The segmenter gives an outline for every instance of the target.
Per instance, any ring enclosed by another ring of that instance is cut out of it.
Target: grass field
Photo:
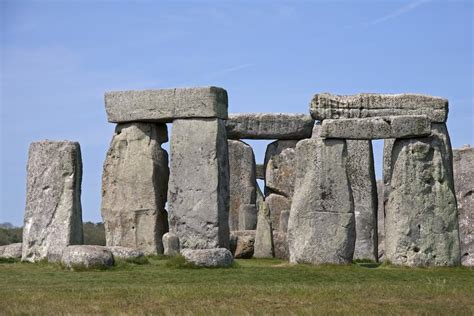
[[[222,314],[226,315],[251,314],[384,314],[405,314],[474,315],[474,270],[466,268],[448,268],[412,269],[389,266],[374,267],[370,265],[325,266],[291,265],[278,260],[238,260],[235,267],[224,269],[197,269],[180,267],[174,260],[159,258],[149,258],[149,264],[122,264],[109,270],[75,272],[64,270],[57,265],[45,263],[32,264],[0,262],[0,314],[153,314],[196,314],[205,315]]]

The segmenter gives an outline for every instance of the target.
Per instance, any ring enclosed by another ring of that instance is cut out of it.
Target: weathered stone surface
[[[22,256],[22,243],[14,243],[12,244],[7,245],[3,246],[0,246],[0,258],[5,258],[20,259]]]
[[[274,252],[275,258],[286,260],[290,259],[289,258],[289,252],[288,247],[287,234],[281,231],[275,231],[273,232],[273,236]]]
[[[281,232],[286,233],[288,228],[288,223],[290,211],[288,210],[284,210],[280,212],[279,230]]]
[[[229,213],[229,228],[231,231],[236,230],[242,230],[239,224],[239,214],[242,205],[255,204],[256,202],[256,171],[254,154],[251,146],[241,141],[232,140],[228,140],[229,163],[230,177],[230,184],[229,188],[230,192]],[[255,215],[255,225],[256,223],[256,213]]]
[[[126,260],[131,259],[135,259],[139,258],[144,257],[144,253],[140,250],[132,248],[125,247],[119,246],[112,246],[110,247],[106,247],[113,255],[114,259],[122,259]]]
[[[266,197],[265,202],[269,210],[272,227],[274,230],[278,230],[280,226],[280,221],[282,211],[287,211],[291,209],[291,200],[281,195],[275,194],[273,193]]]
[[[298,139],[302,139],[311,137],[311,133],[314,122],[310,115],[300,114],[270,113],[246,113],[242,114],[230,114],[226,123],[228,139]]]
[[[258,211],[256,205],[254,204],[242,204],[241,206],[240,204],[239,219],[239,230],[255,230],[257,225],[257,215]]]
[[[377,188],[375,176],[373,150],[371,141],[361,140],[349,140],[347,143],[348,158],[347,163],[348,173],[354,201],[354,208],[356,227],[356,239],[354,255],[354,259],[369,259],[377,262],[378,256],[377,209],[378,205]]]
[[[443,123],[447,120],[448,110],[448,101],[442,98],[416,94],[368,94],[366,93],[346,96],[334,95],[327,93],[315,94],[310,106],[310,112],[313,118],[319,120],[345,118],[383,117],[392,116],[415,115],[425,115],[433,122]]]
[[[383,156],[383,180],[384,184],[383,193],[383,201],[384,209],[387,202],[390,190],[390,186],[392,170],[392,152],[395,141],[395,139],[385,139],[384,141]]]
[[[151,122],[170,123],[173,119],[190,118],[217,118],[226,119],[227,115],[228,99],[226,90],[216,87],[200,87],[196,88],[183,88],[131,91],[118,91],[105,93],[105,104],[108,120],[110,122],[116,123],[133,122],[139,121],[144,122]]]
[[[46,140],[32,143],[29,150],[27,173],[27,191],[23,233],[23,247],[22,260],[33,262],[47,258],[52,261],[59,260],[65,246],[83,243],[82,222],[81,195],[82,165],[81,154],[79,143],[67,141],[50,141]]]
[[[355,224],[353,199],[346,168],[347,152],[345,140],[336,140],[311,139],[300,141],[296,147],[297,165],[296,189],[293,198],[288,226],[288,243],[291,263],[311,263],[315,264],[328,263],[348,263],[352,261],[355,242]]]
[[[265,197],[272,193],[276,193],[282,195],[291,199],[294,190],[295,174],[295,166],[296,162],[295,155],[295,148],[298,141],[290,140],[282,141],[281,140],[270,143],[267,147],[265,155],[265,169],[266,173],[265,178]]]
[[[395,264],[414,266],[451,265],[456,265],[460,263],[459,235],[457,210],[452,171],[452,152],[448,133],[445,124],[434,124],[431,137],[406,140],[396,140],[392,152],[392,161],[391,186],[385,210],[385,251],[386,259]]]
[[[222,248],[216,248],[212,249],[185,249],[180,252],[185,257],[186,261],[191,263],[197,266],[204,267],[227,267],[233,264],[233,257],[231,253],[228,249]]]
[[[161,148],[161,143],[168,141],[166,124],[142,123],[118,124],[105,159],[102,180],[102,198],[101,211],[105,229],[107,246],[119,246],[139,249],[146,254],[163,254],[162,236],[168,229],[167,213],[164,209],[167,197],[167,190],[169,173],[167,152]]]
[[[66,267],[73,270],[79,268],[77,269],[88,268],[104,268],[108,267],[113,266],[115,262],[112,252],[106,247],[102,246],[88,245],[73,245],[65,248],[62,254],[61,263]]]
[[[406,138],[428,136],[431,131],[431,122],[428,117],[424,116],[395,116],[379,118],[334,119],[327,119],[322,122],[321,137],[326,138],[332,138],[353,139],[366,140],[392,138]]]
[[[460,245],[461,247],[461,260],[463,265],[468,266],[474,266],[474,148],[468,147],[453,150],[453,157],[454,177],[455,189],[459,214]]]
[[[321,122],[315,122],[315,124],[313,128],[312,133],[311,139],[317,139],[321,138],[321,131],[322,127]]]
[[[164,234],[162,239],[163,241],[164,255],[169,256],[174,256],[179,255],[180,251],[179,238],[174,234],[170,232]]]
[[[256,231],[254,230],[247,230],[243,231],[232,231],[230,235],[230,249],[235,258],[244,259],[249,259],[253,257],[254,251],[254,247]]]
[[[184,119],[174,121],[171,142],[171,163],[168,199],[170,231],[178,236],[181,249],[190,248],[194,249],[229,248],[229,172],[227,138],[224,123],[219,119]]]
[[[385,249],[385,237],[384,222],[385,218],[384,211],[384,185],[383,180],[377,180],[378,206],[377,217],[378,239],[378,260],[379,262],[383,261],[384,257]]]
[[[258,220],[258,213],[260,210],[260,206],[263,201],[264,203],[265,198],[263,193],[260,188],[260,187],[257,182],[256,185],[256,198],[257,214],[257,222]]]
[[[257,164],[256,167],[256,179],[263,180],[265,179],[265,168],[263,164]]]
[[[271,224],[270,213],[268,206],[267,208],[266,202],[262,202],[259,206],[259,210],[257,227],[255,241],[254,258],[271,258],[274,256],[273,241],[272,222]]]

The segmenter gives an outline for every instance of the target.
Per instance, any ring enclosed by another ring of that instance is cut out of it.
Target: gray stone
[[[256,200],[257,211],[257,215],[260,210],[260,206],[263,201],[264,203],[265,198],[263,193],[260,188],[260,187],[257,182],[256,185]],[[257,221],[258,219],[258,214],[257,216]]]
[[[265,155],[265,169],[266,173],[265,178],[265,196],[267,196],[271,193],[276,193],[282,195],[291,199],[294,190],[295,174],[295,148],[298,141],[290,140],[282,141],[281,140],[270,143],[267,147]]]
[[[230,267],[233,263],[233,257],[231,253],[228,249],[222,248],[216,248],[212,249],[185,249],[180,252],[185,258],[186,261],[200,267]]]
[[[355,229],[354,206],[351,188],[348,177],[346,166],[347,155],[346,142],[342,140],[309,139],[300,141],[296,148],[297,164],[296,189],[293,197],[288,225],[288,244],[291,263],[310,263],[314,264],[331,263],[339,264],[352,262],[355,242]]]
[[[254,249],[256,230],[246,230],[244,231],[235,231],[231,232],[230,237],[230,249],[235,258],[242,259],[251,259],[254,253]]]
[[[468,147],[464,147],[464,148],[453,150],[453,157],[454,177],[455,189],[459,214],[460,245],[461,249],[461,260],[463,265],[468,266],[474,266],[474,148]]]
[[[256,204],[256,171],[254,154],[251,146],[241,141],[232,140],[228,140],[229,164],[230,176],[230,184],[229,188],[230,192],[229,209],[229,228],[231,231],[236,230],[246,229],[239,226],[239,221],[240,213],[242,205]],[[256,226],[256,214],[254,220]]]
[[[281,231],[274,231],[273,234],[273,238],[274,252],[275,258],[286,260],[290,259],[289,258],[289,252],[288,247],[287,234]]]
[[[384,257],[385,249],[385,237],[384,222],[385,218],[384,211],[384,185],[383,180],[377,180],[378,206],[377,217],[378,239],[378,260],[379,262],[383,261]]]
[[[59,260],[64,247],[75,244],[82,244],[83,240],[82,223],[81,194],[82,167],[80,143],[67,141],[46,141],[31,143],[29,151],[27,174],[27,188],[26,203],[23,232],[23,247],[22,260],[33,262],[45,259],[53,261]]]
[[[288,228],[288,223],[290,211],[288,210],[284,210],[280,212],[279,230],[281,232],[286,233]]]
[[[353,139],[366,140],[392,138],[408,138],[426,136],[430,135],[431,129],[431,122],[427,116],[393,116],[381,118],[377,117],[373,118],[339,119],[327,119],[322,122],[321,137],[326,138],[332,138]]]
[[[118,91],[105,93],[105,104],[108,120],[110,122],[116,123],[133,122],[139,121],[144,122],[151,122],[170,123],[173,119],[192,118],[217,118],[226,119],[227,115],[228,99],[226,90],[216,87],[200,87],[196,88],[180,88],[134,91]]]
[[[136,259],[144,257],[144,253],[140,250],[132,248],[125,247],[119,246],[113,246],[111,247],[106,247],[113,255],[114,259],[124,259],[122,260]]]
[[[384,141],[383,154],[383,180],[384,184],[383,195],[383,205],[386,205],[388,198],[390,190],[390,186],[392,169],[392,152],[395,141],[395,139],[385,139]]]
[[[161,148],[161,143],[168,141],[166,124],[142,123],[117,124],[104,164],[102,180],[102,195],[101,214],[104,222],[107,246],[119,246],[139,249],[148,255],[163,254],[162,235],[168,231],[167,213],[164,208],[166,202],[169,173],[167,152]]]
[[[256,178],[260,180],[265,180],[265,169],[263,164],[257,164],[256,167]]]
[[[15,243],[7,245],[3,246],[0,246],[0,258],[19,259],[22,257],[22,243]]]
[[[448,266],[460,264],[459,232],[457,210],[452,171],[452,152],[448,133],[445,124],[434,124],[431,137],[406,140],[396,139],[392,152],[392,168],[390,184],[391,186],[385,210],[385,258],[394,264],[413,266]]]
[[[179,238],[174,234],[169,232],[165,234],[164,233],[162,240],[163,240],[164,254],[164,255],[169,256],[174,256],[179,255],[180,251]]]
[[[334,95],[327,93],[315,94],[310,106],[310,112],[313,118],[319,120],[345,118],[383,117],[392,116],[417,115],[425,115],[433,122],[443,123],[447,120],[448,110],[448,101],[442,98],[416,94],[368,94],[366,93],[346,96]]]
[[[274,257],[273,240],[272,225],[270,217],[270,212],[266,204],[266,202],[262,202],[259,206],[259,210],[257,227],[255,241],[254,258],[270,258]]]
[[[347,145],[348,158],[347,163],[348,173],[354,201],[354,208],[356,227],[356,239],[354,255],[354,259],[362,260],[367,259],[377,261],[378,255],[377,209],[378,205],[377,188],[375,176],[373,150],[371,141],[361,140],[348,140]]]
[[[268,207],[270,214],[271,223],[274,230],[278,230],[280,226],[281,222],[280,223],[281,213],[291,209],[291,200],[281,195],[276,194],[272,193],[265,200],[266,206]]]
[[[311,137],[311,133],[314,122],[310,115],[300,114],[270,113],[245,113],[243,114],[230,114],[226,123],[228,138],[233,139],[297,139],[295,140]]]
[[[183,119],[173,121],[173,131],[171,139],[171,163],[168,196],[169,219],[170,229],[179,239],[181,249],[189,248],[196,249],[229,248],[229,166],[226,131],[223,121],[219,119]]]
[[[62,265],[68,268],[73,270],[80,269],[102,268],[106,268],[114,265],[115,261],[112,252],[106,247],[102,246],[90,245],[73,245],[65,248],[62,254],[61,261]]]
[[[239,219],[239,230],[255,230],[257,225],[257,212],[258,214],[257,208],[255,204],[242,204],[241,206],[240,204]]]
[[[321,128],[322,130],[321,122],[317,121],[314,126],[312,132],[311,140],[312,139],[317,139],[321,138]]]

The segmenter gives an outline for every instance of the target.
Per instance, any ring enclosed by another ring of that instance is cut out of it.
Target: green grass
[[[33,264],[8,261],[0,262],[0,315],[9,314],[174,314],[224,315],[275,314],[287,315],[312,314],[405,314],[474,315],[474,270],[466,268],[405,268],[367,263],[341,266],[315,266],[303,265],[293,266],[278,260],[238,260],[235,266],[225,269],[205,269],[189,268],[178,258],[148,257],[148,263],[141,264],[122,262],[116,267],[101,271],[86,271],[74,272],[62,269],[59,265],[45,263]]]

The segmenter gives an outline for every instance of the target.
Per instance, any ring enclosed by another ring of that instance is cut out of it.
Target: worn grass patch
[[[205,315],[294,314],[405,314],[474,315],[474,270],[466,268],[439,268],[409,269],[388,265],[366,268],[366,262],[342,266],[330,266],[291,265],[281,260],[238,260],[238,267],[229,269],[206,269],[180,268],[180,259],[161,257],[148,257],[149,264],[122,263],[113,268],[102,271],[84,271],[79,273],[60,269],[58,265],[44,263],[38,264],[28,264],[17,262],[1,262],[0,270],[0,314],[193,314]]]

